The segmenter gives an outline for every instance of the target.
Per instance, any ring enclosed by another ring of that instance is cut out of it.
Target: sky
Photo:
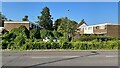
[[[15,21],[21,21],[24,16],[27,15],[29,16],[29,20],[32,21],[38,21],[37,16],[39,16],[42,14],[40,13],[45,6],[49,7],[51,15],[52,15],[53,19],[53,21],[54,21],[59,18],[64,17],[68,17],[70,19],[75,21],[79,23],[83,18],[88,25],[89,25],[105,23],[118,23],[118,3],[116,2],[2,2],[2,13],[9,19],[11,19]]]

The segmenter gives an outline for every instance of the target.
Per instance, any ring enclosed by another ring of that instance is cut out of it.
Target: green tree
[[[27,14],[26,16],[23,17],[25,18],[22,18],[22,21],[29,21],[28,18]]]
[[[46,29],[51,30],[53,25],[53,23],[50,13],[50,9],[47,7],[43,8],[43,9],[41,13],[43,15],[39,16],[38,17],[39,21],[38,21],[40,25],[40,26],[44,27]]]
[[[0,28],[1,26],[4,27],[4,21],[7,21],[7,19],[0,11]]]
[[[37,38],[35,39],[40,39],[40,31],[34,28],[34,30],[33,28],[30,32],[30,38],[32,39]]]
[[[73,34],[76,28],[77,28],[76,25],[77,27],[77,22],[71,20],[66,17],[64,18],[60,18],[61,20],[57,23],[60,23],[59,26],[56,27],[58,27],[57,30],[57,31],[61,32],[65,33],[64,32],[69,34],[69,35]]]
[[[57,19],[54,24],[55,31],[56,30],[58,29],[58,25],[59,27],[62,21],[61,17],[60,19]]]

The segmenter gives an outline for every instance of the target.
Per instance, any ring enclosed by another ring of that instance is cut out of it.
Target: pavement
[[[33,67],[33,68],[39,66],[118,66],[118,51],[91,51],[93,50],[89,51],[69,51],[65,50],[67,51],[3,51],[2,54],[2,65],[5,66],[18,66]]]

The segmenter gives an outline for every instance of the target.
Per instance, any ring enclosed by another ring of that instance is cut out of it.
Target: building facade
[[[77,31],[81,34],[100,34],[113,37],[118,38],[120,38],[120,32],[119,28],[120,30],[120,25],[119,24],[115,24],[105,23],[104,24],[100,24],[88,26],[81,27],[84,29],[78,28],[78,30]]]
[[[33,29],[31,28],[41,29],[41,25],[40,27],[38,24],[27,21],[5,21],[4,24],[4,29],[6,29],[8,31],[12,30],[13,28],[17,28],[21,26],[21,25],[25,26],[28,30]]]

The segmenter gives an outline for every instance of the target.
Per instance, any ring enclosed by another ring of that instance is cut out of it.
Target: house
[[[42,27],[35,23],[28,21],[5,21],[4,24],[4,29],[6,29],[8,31],[12,30],[13,28],[17,28],[21,26],[22,25],[23,25],[29,30],[33,28],[39,29],[43,28]]]
[[[83,23],[79,23],[78,26],[77,31],[76,29],[77,33],[84,34],[84,28],[88,26],[85,22],[81,22]]]
[[[100,24],[88,26],[81,27],[84,29],[78,28],[79,30],[77,31],[81,34],[100,34],[113,37],[118,38],[120,38],[120,32],[119,27],[120,29],[120,24],[115,24],[107,23],[103,23],[105,24]],[[81,26],[83,26],[82,24]]]

